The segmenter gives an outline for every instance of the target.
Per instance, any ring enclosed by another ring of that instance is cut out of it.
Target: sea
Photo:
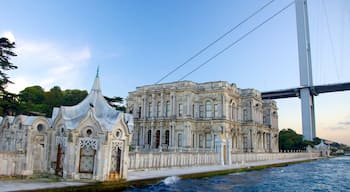
[[[179,177],[173,176],[166,178],[159,183],[151,184],[142,188],[130,187],[124,191],[132,192],[155,191],[164,192],[168,191],[191,192],[201,191],[205,192],[210,191],[262,191],[293,191],[297,192],[302,191],[320,191],[350,192],[350,156],[341,156],[333,158],[323,159],[314,161],[290,165],[283,167],[268,168],[263,170],[234,173],[226,175],[215,176],[196,179],[180,179]]]

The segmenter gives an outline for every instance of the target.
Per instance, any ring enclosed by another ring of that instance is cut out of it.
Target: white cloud
[[[6,31],[2,33],[1,34],[0,36],[2,37],[6,37],[11,43],[14,42],[15,42],[15,38],[12,32],[8,31]]]
[[[60,43],[54,42],[41,41],[31,40],[32,41],[18,39],[17,46],[14,50],[18,56],[13,59],[13,63],[18,66],[18,69],[11,71],[10,78],[16,84],[10,84],[8,87],[8,91],[17,93],[25,88],[25,87],[33,85],[39,85],[46,89],[52,88],[55,84],[64,89],[69,88],[79,88],[79,86],[84,80],[82,77],[88,63],[91,57],[91,52],[89,46],[82,46],[78,47],[70,45],[64,45]]]

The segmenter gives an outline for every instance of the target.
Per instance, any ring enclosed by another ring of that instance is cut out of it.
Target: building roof
[[[107,131],[111,131],[115,125],[121,113],[110,106],[103,96],[101,91],[100,84],[99,76],[97,71],[97,74],[91,90],[87,97],[82,101],[78,104],[74,106],[61,106],[60,111],[65,125],[67,129],[75,129],[86,116],[91,112],[94,117],[100,125],[102,129]]]

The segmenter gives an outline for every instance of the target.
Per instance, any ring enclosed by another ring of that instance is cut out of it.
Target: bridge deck
[[[299,97],[300,90],[304,88],[308,88],[310,89],[312,94],[315,95],[322,93],[337,92],[350,90],[350,82],[346,83],[331,84],[325,85],[320,85],[309,87],[300,87],[288,89],[279,90],[273,91],[263,92],[261,93],[262,97],[262,99],[279,99],[284,98]]]

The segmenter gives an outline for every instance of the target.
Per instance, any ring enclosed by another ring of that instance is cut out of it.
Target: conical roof
[[[116,123],[119,117],[120,113],[110,106],[103,96],[100,86],[100,80],[99,75],[97,70],[97,74],[90,92],[86,98],[78,104],[74,106],[61,106],[60,110],[64,121],[64,123],[67,129],[75,129],[88,114],[90,110],[94,117],[100,125],[102,129],[108,131],[112,130]]]

